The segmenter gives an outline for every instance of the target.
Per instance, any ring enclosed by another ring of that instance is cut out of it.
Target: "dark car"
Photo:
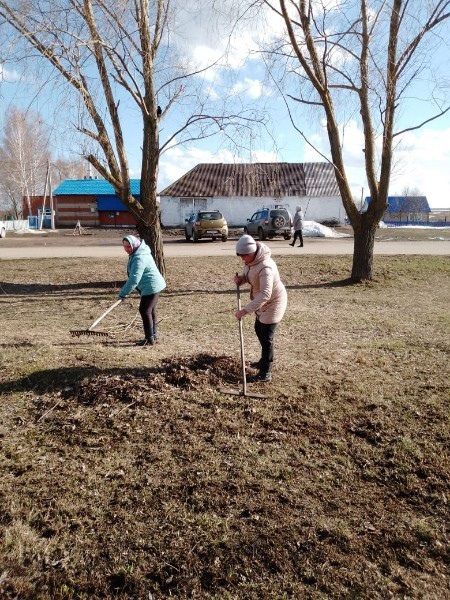
[[[223,242],[227,241],[228,235],[228,225],[221,212],[217,210],[211,211],[201,211],[191,214],[185,222],[185,237],[187,241],[191,239],[195,242],[202,238],[209,237],[214,241],[216,238],[220,238]]]
[[[263,240],[277,236],[283,236],[285,240],[291,239],[292,231],[292,218],[288,210],[284,207],[278,206],[274,208],[263,208],[254,213],[250,219],[247,219],[247,224],[244,228],[244,232]]]

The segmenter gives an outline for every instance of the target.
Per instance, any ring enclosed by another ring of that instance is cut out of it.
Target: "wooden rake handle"
[[[92,331],[109,313],[121,303],[124,301],[121,297],[120,299],[115,302],[99,317],[98,317],[88,329],[88,331]]]
[[[247,390],[247,386],[245,366],[245,351],[244,344],[243,329],[242,318],[238,319],[239,325],[240,350],[241,356],[242,377],[243,385],[243,393],[245,397]],[[237,310],[240,311],[241,309],[241,303],[240,288],[239,284],[236,284],[237,294]],[[238,273],[236,273],[236,277],[239,277]]]

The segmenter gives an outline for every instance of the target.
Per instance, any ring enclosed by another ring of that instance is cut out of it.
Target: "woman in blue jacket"
[[[135,288],[140,293],[141,297],[139,311],[142,319],[145,338],[137,344],[143,346],[153,345],[157,339],[156,316],[156,307],[160,293],[166,286],[166,282],[157,267],[154,260],[149,247],[144,240],[141,240],[134,236],[130,235],[123,238],[122,242],[124,250],[129,256],[127,267],[127,272],[128,278],[126,282],[119,292],[119,298],[125,299]]]

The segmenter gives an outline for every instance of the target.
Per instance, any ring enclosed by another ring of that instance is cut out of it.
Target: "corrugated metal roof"
[[[240,196],[269,197],[292,196],[338,196],[339,192],[335,177],[333,166],[329,163],[238,163],[234,164],[215,163],[211,164],[199,164],[161,192],[159,196],[186,197],[221,197]]]
[[[104,179],[66,179],[58,185],[58,186],[53,192],[53,196],[80,195],[93,195],[98,196],[111,195],[115,195],[115,191],[112,185]],[[140,179],[131,179],[131,193],[135,196],[140,194]]]
[[[385,213],[414,213],[423,212],[427,213],[431,212],[426,196],[388,196],[388,207]],[[367,207],[371,201],[371,197],[365,197],[365,206]]]

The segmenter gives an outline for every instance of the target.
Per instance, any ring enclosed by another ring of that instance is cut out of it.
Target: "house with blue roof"
[[[431,210],[426,197],[424,196],[388,196],[388,206],[382,219],[387,224],[428,224]],[[372,197],[366,197],[361,211],[365,212],[370,204]]]
[[[93,178],[69,179],[62,181],[53,192],[56,227],[73,227],[79,222],[83,226],[125,227],[137,225],[135,219],[122,202],[111,184],[105,180]],[[140,199],[140,179],[131,179],[131,194],[138,200]]]

